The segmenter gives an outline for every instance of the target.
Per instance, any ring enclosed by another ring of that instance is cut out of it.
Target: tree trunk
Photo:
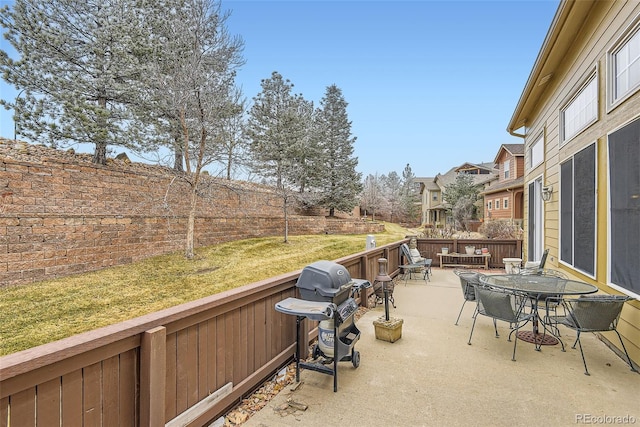
[[[175,171],[182,172],[184,171],[184,165],[183,167],[184,158],[182,150],[179,146],[177,140],[176,140],[174,148],[174,164],[173,168]]]
[[[188,259],[193,259],[194,255],[194,234],[195,218],[197,199],[197,190],[196,186],[192,186],[191,199],[190,208],[187,225],[186,241],[185,250],[185,257]]]
[[[284,221],[285,225],[284,230],[284,243],[288,243],[288,204],[287,199],[285,196],[283,205]]]
[[[95,144],[95,148],[93,157],[92,161],[96,164],[106,165],[106,158],[107,144],[103,142],[96,142]]]
[[[103,140],[95,142],[95,147],[93,159],[93,163],[97,164],[106,165],[107,142]],[[101,108],[106,109],[107,101],[105,96],[100,96],[98,99],[98,104]],[[107,126],[104,116],[99,116],[98,120],[100,125],[104,130]]]

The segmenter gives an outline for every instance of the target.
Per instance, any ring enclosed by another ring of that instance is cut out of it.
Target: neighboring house
[[[416,178],[415,181],[420,184],[421,205],[422,215],[422,225],[429,225],[435,227],[439,227],[448,224],[451,220],[447,214],[449,207],[443,200],[443,194],[446,190],[446,186],[455,182],[456,178],[459,174],[466,174],[474,176],[474,183],[480,185],[484,185],[496,177],[497,173],[493,163],[483,163],[479,164],[465,163],[460,166],[452,168],[444,174],[439,174],[432,178]]]
[[[434,225],[444,223],[445,218],[440,214],[442,214],[441,210],[437,208],[442,204],[442,195],[440,187],[435,182],[435,177],[428,177],[426,178],[415,178],[414,181],[420,185],[419,192],[421,200],[421,225],[429,224]]]
[[[562,0],[508,126],[509,133],[524,138],[525,150],[525,202],[526,260],[539,259],[545,247],[551,249],[546,265],[558,268],[580,279],[597,285],[603,293],[628,295],[636,299],[625,304],[618,328],[634,361],[640,362],[640,79],[640,1]]]
[[[502,144],[493,163],[497,164],[498,173],[497,178],[488,183],[480,194],[484,197],[484,220],[509,219],[520,225],[522,224],[524,203],[523,199],[524,189],[523,183],[524,169],[524,144]]]

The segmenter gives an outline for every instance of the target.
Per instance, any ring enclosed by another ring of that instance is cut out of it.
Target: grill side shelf
[[[290,297],[275,304],[275,309],[280,312],[285,314],[306,317],[314,321],[320,321],[332,319],[337,308],[335,304],[328,302],[324,302],[303,300],[296,298]]]

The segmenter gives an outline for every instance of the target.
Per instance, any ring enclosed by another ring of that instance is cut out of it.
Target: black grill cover
[[[348,270],[343,266],[331,261],[322,260],[313,263],[305,267],[302,271],[296,285],[299,288],[302,299],[313,301],[331,302],[338,305],[345,301],[349,297],[349,292],[352,286],[352,281]]]

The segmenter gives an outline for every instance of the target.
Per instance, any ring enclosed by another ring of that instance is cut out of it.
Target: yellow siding
[[[541,131],[545,131],[544,163],[532,170],[527,170],[525,176],[525,231],[528,227],[528,184],[538,176],[543,176],[543,185],[552,185],[554,189],[552,201],[543,203],[545,224],[544,231],[544,247],[550,249],[549,265],[559,268],[577,278],[597,285],[604,293],[621,294],[608,285],[608,179],[607,134],[640,115],[640,92],[636,92],[632,97],[611,111],[607,111],[607,50],[611,48],[640,13],[640,1],[616,1],[612,2],[595,2],[579,33],[559,66],[554,71],[545,94],[527,120],[527,134],[525,140],[525,164],[529,164],[528,147],[537,139]],[[594,280],[557,261],[559,243],[559,164],[593,142],[596,142],[597,170],[597,220],[596,275]],[[599,110],[598,121],[560,148],[559,112],[579,89],[594,69],[598,72],[599,95]],[[635,300],[625,305],[619,328],[631,357],[636,363],[640,363],[640,301]],[[560,39],[556,45],[560,46],[564,40]],[[565,34],[566,39],[575,34]]]

